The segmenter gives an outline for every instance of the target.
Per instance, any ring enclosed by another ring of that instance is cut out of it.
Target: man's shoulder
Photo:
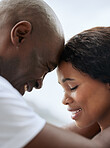
[[[9,81],[4,78],[5,77],[0,76],[0,98],[8,98],[6,99],[11,98],[11,99],[14,98],[18,98],[16,99],[21,98],[22,98],[21,94],[13,87]]]
[[[0,138],[0,147],[23,147],[28,143],[44,128],[46,121],[43,119],[33,111],[33,109],[28,105],[24,99],[16,89],[9,83],[3,79],[3,81],[0,81]]]

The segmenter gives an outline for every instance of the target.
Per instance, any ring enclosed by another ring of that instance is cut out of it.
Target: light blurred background
[[[65,37],[65,41],[66,41],[74,35],[86,29],[87,29],[98,26],[110,26],[110,0],[60,0],[44,0],[55,12],[59,19],[62,25],[64,31]],[[54,71],[48,74],[45,78],[42,89],[38,90],[32,89],[34,90],[30,93],[26,92],[24,96],[26,100],[40,116],[47,120],[47,122],[51,123],[58,126],[61,126],[71,122],[73,122],[71,118],[71,114],[67,111],[66,106],[65,106],[61,103],[63,96],[63,91],[60,85],[58,84],[57,79],[56,70],[54,70]]]

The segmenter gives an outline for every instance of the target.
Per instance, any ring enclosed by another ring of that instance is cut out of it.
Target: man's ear
[[[30,22],[26,21],[21,21],[19,22],[12,28],[11,33],[11,40],[14,45],[17,46],[21,43],[25,42],[24,41],[31,32],[32,30],[32,26]]]

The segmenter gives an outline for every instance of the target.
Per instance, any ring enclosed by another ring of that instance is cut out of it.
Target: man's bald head
[[[63,33],[61,25],[57,17],[53,11],[44,1],[40,0],[1,0],[0,3],[0,16],[1,20],[0,22],[0,26],[3,26],[9,24],[12,26],[13,26],[18,22],[24,20],[26,20],[32,23],[34,28],[34,24],[37,28],[37,30],[38,30],[43,27],[46,28],[51,27],[50,30],[51,32],[51,29],[55,31],[57,31],[63,35]]]
[[[53,11],[44,1],[40,0],[1,0],[0,3],[0,19],[1,19],[0,23],[0,27],[1,29],[5,29],[8,28],[10,32],[14,25],[21,21],[28,21],[31,23],[32,27],[32,32],[36,33],[36,39],[40,42],[46,43],[47,42],[52,42],[52,40],[54,37],[55,36],[57,37],[54,44],[57,44],[61,39],[63,43],[64,41],[64,36],[63,32],[62,27],[56,15]]]
[[[62,28],[60,23],[57,17],[53,11],[44,1],[40,0],[2,0],[0,3],[0,34],[4,34],[0,37],[0,72],[2,76],[3,76],[10,81],[15,88],[17,88],[23,95],[24,91],[23,88],[25,84],[33,84],[32,88],[36,84],[35,82],[39,83],[37,87],[41,88],[41,84],[44,77],[47,72],[53,70],[56,66],[58,63],[59,58],[64,46],[64,37]]]

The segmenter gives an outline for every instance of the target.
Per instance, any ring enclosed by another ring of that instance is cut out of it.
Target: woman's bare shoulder
[[[106,129],[102,131],[93,138],[92,140],[95,141],[99,142],[102,148],[110,148],[110,127],[106,128]]]

